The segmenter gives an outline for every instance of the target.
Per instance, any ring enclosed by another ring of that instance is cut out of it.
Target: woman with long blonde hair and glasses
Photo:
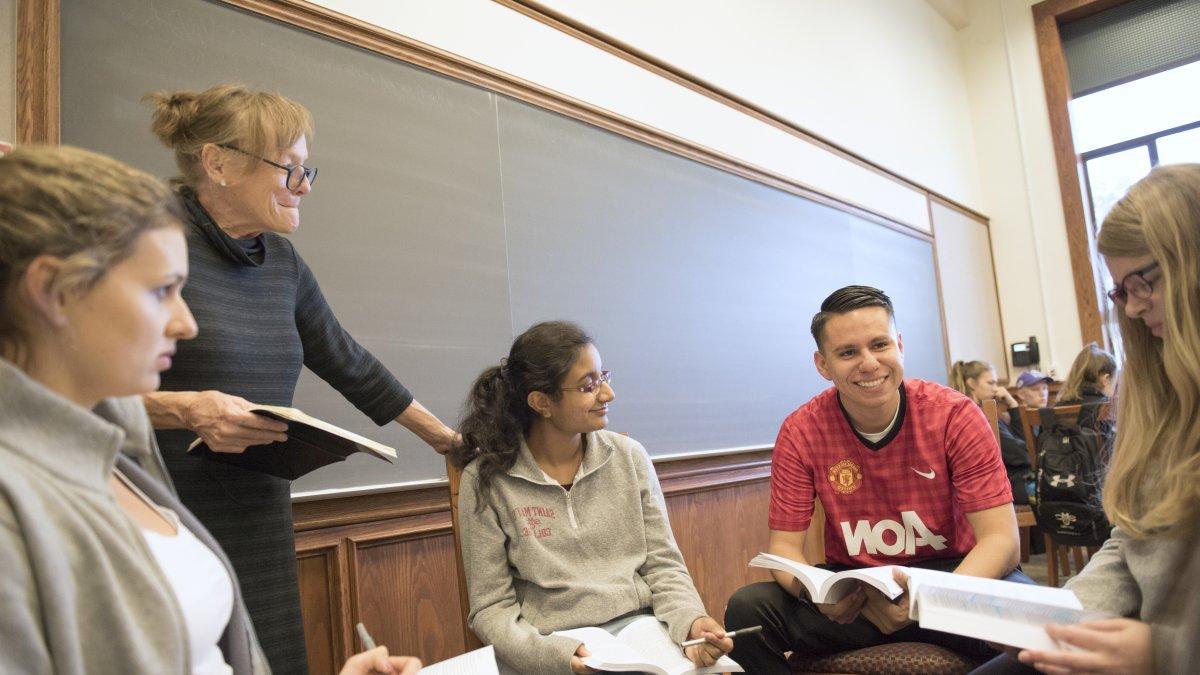
[[[1112,536],[1078,576],[1067,582],[1087,609],[1104,611],[1118,618],[1047,628],[1048,634],[1073,650],[1021,652],[1019,660],[1045,672],[1186,672],[1195,667],[1189,661],[1200,614],[1193,581],[1179,575],[1195,559],[1197,516],[1200,512],[1200,164],[1160,166],[1132,187],[1110,212],[1098,234],[1098,249],[1117,285],[1107,294],[1120,310],[1119,323],[1125,352],[1114,454],[1104,487],[1104,509],[1115,526]]]

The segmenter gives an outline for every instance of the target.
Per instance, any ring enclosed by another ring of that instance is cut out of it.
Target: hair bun
[[[190,91],[160,92],[149,93],[143,99],[151,104],[154,109],[152,116],[152,131],[167,147],[175,147],[189,137],[189,128],[196,114],[199,96],[197,92]]]

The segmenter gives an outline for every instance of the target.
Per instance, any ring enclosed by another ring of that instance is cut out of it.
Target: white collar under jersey
[[[896,411],[892,419],[884,429],[876,433],[867,433],[855,428],[855,432],[872,443],[877,443],[889,434],[897,422],[901,406],[897,405]]]

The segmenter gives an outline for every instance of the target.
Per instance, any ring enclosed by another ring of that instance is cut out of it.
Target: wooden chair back
[[[461,549],[459,521],[459,487],[461,479],[462,471],[448,455],[446,461],[453,535],[455,545],[454,550],[455,564],[458,580],[460,608],[465,649],[469,651],[480,648],[483,644],[469,627],[468,618],[470,614],[470,602]]]
[[[1020,562],[1028,562],[1031,554],[1031,530],[1036,524],[1036,519],[1030,507],[1024,504],[1014,504],[1014,510],[1018,526],[1020,545]],[[998,445],[1001,441],[999,410],[997,402],[993,399],[982,401],[981,406],[990,426]]]

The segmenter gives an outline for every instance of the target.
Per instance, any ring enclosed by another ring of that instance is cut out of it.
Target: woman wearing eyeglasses
[[[675,645],[689,638],[706,638],[706,643],[687,648],[685,655],[697,665],[709,665],[733,647],[720,625],[706,613],[672,535],[660,486],[645,449],[635,440],[606,430],[608,410],[615,396],[595,344],[576,324],[558,321],[536,324],[516,339],[507,358],[480,374],[469,394],[461,427],[465,443],[451,455],[464,470],[460,487],[460,538],[471,604],[470,627],[486,643],[493,644],[506,670],[520,673],[591,672],[580,659],[590,655],[586,642],[550,632],[599,625],[613,632],[644,614],[657,617]]]
[[[1200,164],[1161,166],[1133,186],[1105,218],[1096,243],[1117,286],[1108,294],[1120,311],[1119,322],[1125,357],[1118,407],[1118,425],[1112,462],[1106,477],[1103,497],[1105,512],[1115,525],[1112,536],[1078,576],[1067,582],[1086,608],[1107,612],[1119,618],[1048,628],[1049,634],[1074,650],[1021,652],[1020,661],[1045,672],[1139,673],[1148,672],[1173,673],[1194,672],[1195,637],[1200,628],[1199,580],[1182,573],[1189,566],[1197,569],[1197,526],[1200,522]]]
[[[228,554],[246,590],[246,602],[274,672],[295,673],[306,671],[288,480],[187,456],[186,447],[198,436],[216,452],[242,452],[247,447],[285,439],[286,425],[248,412],[250,404],[290,405],[302,365],[324,379],[380,426],[395,419],[443,454],[451,447],[456,434],[417,402],[405,387],[337,322],[312,272],[286,237],[300,226],[300,206],[319,174],[305,164],[314,126],[307,108],[280,95],[221,84],[203,92],[151,93],[154,134],[173,151],[181,176],[174,181],[187,217],[186,231],[192,280],[183,292],[200,326],[198,339],[180,345],[173,368],[163,375],[162,390],[144,397],[170,473],[184,503],[206,525]]]

